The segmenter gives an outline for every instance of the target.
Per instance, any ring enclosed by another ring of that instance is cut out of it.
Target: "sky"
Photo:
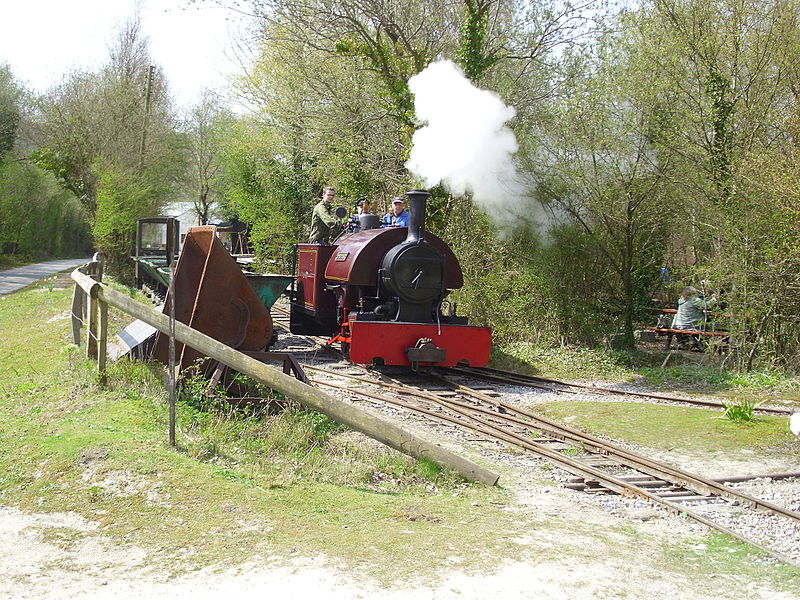
[[[233,40],[242,35],[248,23],[248,17],[220,7],[210,1],[193,3],[187,0],[58,0],[0,0],[0,63],[8,63],[17,80],[33,91],[42,92],[58,82],[73,68],[95,70],[107,61],[116,27],[134,15],[136,4],[140,5],[143,34],[149,38],[151,56],[168,80],[171,92],[181,106],[188,107],[197,102],[203,87],[224,88],[226,76],[238,72],[237,62],[233,59]]]

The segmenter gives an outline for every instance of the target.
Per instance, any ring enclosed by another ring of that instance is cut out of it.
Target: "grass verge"
[[[737,372],[722,368],[719,357],[700,355],[683,356],[677,355],[671,358],[669,366],[662,367],[666,354],[662,352],[631,352],[611,351],[601,348],[543,347],[522,343],[518,343],[501,349],[494,349],[492,355],[492,365],[498,368],[553,378],[572,380],[596,379],[637,383],[655,388],[680,390],[695,393],[714,394],[734,399],[750,393],[758,393],[761,398],[767,397],[772,401],[783,401],[800,405],[800,377],[769,371]]]
[[[97,523],[104,534],[156,549],[151,559],[176,558],[175,568],[239,562],[257,557],[323,554],[354,566],[374,560],[389,565],[380,577],[411,576],[425,560],[448,555],[460,559],[462,566],[493,562],[516,553],[516,545],[508,540],[517,522],[494,505],[506,495],[504,490],[465,483],[455,476],[348,433],[321,416],[291,406],[277,414],[199,410],[185,403],[179,407],[178,449],[167,446],[165,395],[158,370],[146,364],[122,361],[110,368],[107,387],[98,387],[92,367],[71,343],[69,324],[70,290],[32,288],[0,299],[0,502],[28,510],[73,511]]]
[[[564,402],[542,404],[538,409],[549,417],[593,433],[651,448],[666,450],[676,448],[696,453],[707,453],[711,450],[721,452],[736,452],[744,449],[763,454],[795,450],[800,454],[800,443],[788,430],[786,418],[777,416],[756,416],[752,421],[739,423],[726,419],[721,412],[687,407],[664,405],[609,402]]]

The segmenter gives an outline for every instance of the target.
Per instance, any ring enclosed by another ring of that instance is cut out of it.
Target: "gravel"
[[[453,448],[468,448],[505,471],[504,478],[509,479],[509,469],[516,473],[510,477],[529,494],[533,488],[548,483],[561,486],[575,475],[551,465],[547,460],[524,453],[510,451],[502,444],[484,439],[478,434],[445,424],[436,423],[398,408],[370,403],[371,407],[404,422],[407,426],[424,430],[447,441]],[[800,565],[800,527],[788,520],[730,506],[727,502],[695,505],[692,509],[740,534],[788,556]],[[754,455],[733,457],[715,454],[699,457],[673,450],[667,453],[638,447],[632,444],[609,440],[617,445],[642,455],[667,462],[678,468],[710,478],[729,477],[740,475],[786,472],[800,472],[800,465],[794,456],[779,456],[768,459]],[[560,490],[557,501],[570,504],[572,509],[590,506],[598,507],[615,518],[643,522],[657,520],[669,523],[664,534],[674,536],[677,530],[688,536],[707,530],[705,526],[683,516],[677,516],[644,500],[603,493],[591,493]],[[539,404],[564,401],[609,402],[627,402],[630,398],[584,389],[573,395],[514,385],[498,385],[464,378],[459,383],[480,389],[491,387],[503,401],[526,408]],[[793,511],[800,511],[800,479],[774,480],[768,477],[729,485],[747,494]],[[352,395],[325,387],[328,393],[352,401]],[[322,354],[316,355],[321,366],[332,365],[335,361]],[[652,403],[681,405],[667,400],[652,399]],[[626,389],[647,393],[645,389],[627,384]],[[611,383],[601,382],[597,387],[612,387]]]

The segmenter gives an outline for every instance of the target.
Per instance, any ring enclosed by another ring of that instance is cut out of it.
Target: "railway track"
[[[570,486],[591,493],[614,493],[643,499],[674,514],[685,515],[703,524],[738,538],[785,562],[800,566],[800,513],[748,495],[714,480],[680,470],[637,454],[598,438],[542,417],[498,399],[491,390],[478,390],[461,384],[448,377],[432,375],[422,380],[404,381],[348,364],[331,364],[326,367],[305,364],[306,373],[315,384],[347,392],[357,400],[366,400],[384,406],[393,406],[460,429],[476,433],[483,439],[508,445],[546,459],[574,476]],[[762,531],[775,533],[753,536],[753,521],[763,523]],[[748,523],[745,531],[738,523]]]
[[[545,459],[573,476],[566,486],[592,494],[613,493],[644,500],[673,514],[682,515],[749,543],[781,561],[800,566],[800,513],[741,492],[719,481],[706,478],[642,456],[604,440],[545,418],[501,400],[493,389],[478,389],[459,383],[458,379],[517,385],[567,393],[597,392],[723,409],[722,403],[710,400],[684,398],[569,383],[492,369],[452,368],[423,378],[403,371],[403,380],[375,370],[339,361],[340,357],[331,347],[328,353],[314,353],[314,364],[305,361],[303,367],[312,383],[347,393],[354,401],[368,401],[381,408],[390,407],[422,416],[426,419],[471,433],[488,442],[512,447]],[[288,313],[278,308],[277,325],[288,328]],[[792,412],[781,408],[760,407],[761,412],[784,415]]]
[[[582,384],[518,373],[486,367],[481,368],[467,367],[454,367],[440,371],[450,375],[468,377],[472,379],[502,384],[523,386],[546,391],[567,394],[581,394],[587,392],[640,399],[646,401],[655,401],[694,406],[719,410],[724,410],[725,406],[722,401],[712,399],[685,397],[663,394],[640,392],[592,385]],[[797,410],[789,408],[758,405],[753,411],[759,414],[788,416]],[[280,314],[275,323],[289,330],[289,312],[282,308],[277,308]]]
[[[654,400],[723,410],[725,406],[721,401],[701,398],[690,398],[661,394],[656,394],[567,382],[559,380],[528,375],[489,368],[454,367],[446,370],[447,373],[469,377],[474,379],[512,385],[519,385],[553,392],[569,394],[580,394],[587,390],[593,393],[597,393],[630,397],[646,400]],[[757,406],[754,411],[760,414],[780,415],[784,416],[792,414],[793,410],[788,408],[764,406]]]

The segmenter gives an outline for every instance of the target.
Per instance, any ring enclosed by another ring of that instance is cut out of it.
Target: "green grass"
[[[666,386],[713,390],[766,391],[793,394],[800,399],[800,378],[769,371],[758,371],[743,373],[721,369],[712,365],[683,364],[664,368],[656,367],[645,367],[638,369],[637,373],[649,384],[662,387]]]
[[[655,388],[719,395],[737,401],[739,396],[754,392],[773,401],[782,401],[800,406],[800,377],[766,370],[741,373],[720,368],[721,358],[712,356],[672,357],[667,367],[661,367],[666,354],[658,353],[610,351],[602,348],[544,347],[522,343],[518,343],[502,348],[494,348],[492,354],[492,365],[498,368],[552,378],[570,380],[596,379],[637,383]]]
[[[674,448],[695,452],[706,452],[710,450],[724,452],[735,452],[744,449],[765,453],[781,448],[789,448],[800,445],[789,431],[786,418],[777,416],[757,416],[752,422],[736,423],[724,418],[721,412],[680,406],[609,402],[565,402],[543,404],[540,410],[549,417],[562,421],[568,418],[569,424],[593,433],[607,435],[613,439],[624,440],[644,446],[664,450]]]
[[[494,348],[492,352],[492,365],[498,368],[555,378],[588,379],[592,378],[617,379],[629,377],[630,371],[619,353],[611,353],[603,350],[571,347],[552,347],[540,346],[524,343],[516,343],[503,348]]]

